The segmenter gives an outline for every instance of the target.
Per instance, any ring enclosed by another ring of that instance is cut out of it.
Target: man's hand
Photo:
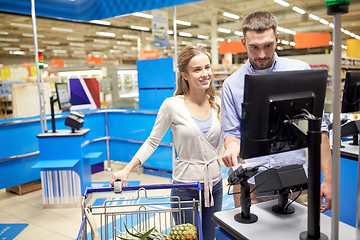
[[[239,165],[237,160],[239,156],[240,150],[240,140],[232,136],[227,136],[225,139],[224,145],[225,149],[225,152],[222,157],[222,160],[225,166],[228,167]]]
[[[321,213],[327,212],[326,211],[331,209],[332,195],[332,193],[331,184],[326,183],[328,182],[323,182],[321,185],[321,190],[320,188],[321,194],[321,198],[320,207]],[[322,199],[325,198],[325,204],[323,204]]]

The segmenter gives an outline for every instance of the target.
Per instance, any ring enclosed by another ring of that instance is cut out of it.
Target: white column
[[[217,18],[216,14],[213,14],[211,17],[211,49],[212,65],[215,67],[219,65],[218,51],[217,32]]]

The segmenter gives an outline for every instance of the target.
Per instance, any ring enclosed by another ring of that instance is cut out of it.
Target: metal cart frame
[[[119,191],[116,187],[114,192],[114,187],[102,188],[86,188],[82,201],[82,221],[77,240],[87,240],[91,229],[91,240],[118,239],[116,236],[123,232],[130,231],[131,233],[142,232],[146,232],[155,226],[157,231],[168,235],[170,230],[175,224],[174,216],[179,224],[186,223],[184,211],[191,211],[192,215],[192,224],[197,227],[198,239],[202,240],[201,211],[201,186],[199,182],[185,183],[167,184],[151,185],[125,186]],[[194,199],[191,201],[181,201],[179,197],[175,196],[149,196],[150,191],[165,189],[174,189],[172,188],[195,189],[199,191],[199,199]],[[114,200],[106,200],[102,206],[93,206],[88,202],[92,193],[100,193],[113,192],[118,193],[126,191],[135,191],[135,196],[123,198],[118,198],[118,194]],[[140,199],[142,194],[144,198]]]

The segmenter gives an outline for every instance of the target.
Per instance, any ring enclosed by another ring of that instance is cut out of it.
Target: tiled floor
[[[0,224],[5,223],[26,223],[30,224],[14,239],[21,240],[63,240],[76,239],[81,225],[81,207],[73,208],[44,209],[42,203],[42,194],[41,190],[19,196],[15,194],[6,192],[4,188],[0,192]],[[140,169],[140,175],[136,169],[129,175],[129,180],[139,180],[141,185],[168,183],[170,183],[170,179],[146,174],[142,174]],[[92,182],[99,182],[110,181],[112,172],[122,167],[118,164],[112,164],[113,171],[104,171],[92,175]]]

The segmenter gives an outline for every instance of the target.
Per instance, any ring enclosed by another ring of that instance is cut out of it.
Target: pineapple
[[[185,224],[177,225],[173,227],[170,231],[170,232],[169,236],[171,240],[197,240],[197,231],[195,226],[189,223],[187,223]]]

